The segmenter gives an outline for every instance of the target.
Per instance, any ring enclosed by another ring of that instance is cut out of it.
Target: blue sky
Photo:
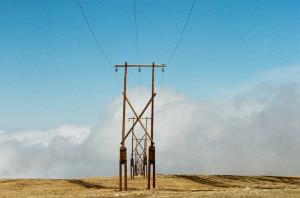
[[[65,123],[96,125],[100,123],[99,117],[107,101],[110,101],[119,94],[114,69],[106,63],[97,46],[75,0],[56,1],[20,0],[13,1],[0,0],[0,129],[8,131],[33,128],[38,129],[53,128]],[[300,1],[205,1],[197,0],[185,33],[173,60],[165,72],[163,86],[173,88],[177,91],[196,98],[215,98],[229,97],[222,91],[234,89],[258,76],[267,72],[300,65]],[[192,1],[155,0],[151,1],[136,0],[140,56],[140,63],[168,63],[186,20]],[[133,1],[126,0],[110,1],[102,1],[80,0],[81,4],[96,35],[112,64],[133,63],[137,63]],[[129,89],[138,86],[138,73],[136,69],[130,71]],[[141,84],[148,86],[150,73],[143,70],[141,74]],[[160,85],[161,71],[157,70],[156,84]],[[117,73],[122,86],[122,70]]]

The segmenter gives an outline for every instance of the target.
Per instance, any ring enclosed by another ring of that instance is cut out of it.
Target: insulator
[[[138,70],[139,74],[141,72],[141,68],[139,66]]]
[[[115,69],[116,73],[118,70],[117,66]]]
[[[164,68],[162,68],[162,72],[164,73]]]

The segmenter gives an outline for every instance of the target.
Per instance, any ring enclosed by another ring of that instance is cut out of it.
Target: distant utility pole
[[[139,174],[144,176],[144,178],[147,177],[146,171],[147,169],[147,139],[148,141],[147,135],[145,132],[141,139],[139,139],[134,132],[134,128],[131,133],[132,135],[131,153],[130,166],[130,178],[133,179],[135,178],[133,177]],[[152,119],[147,117],[145,118],[139,118],[142,120],[146,120],[146,131],[147,129],[148,124],[148,120],[151,120]],[[129,121],[132,120],[132,126],[137,118],[135,117],[131,117],[133,118],[128,118]],[[144,144],[141,144],[141,143],[144,139]],[[134,147],[134,143],[135,141],[135,145]],[[138,151],[141,150],[141,152]],[[135,158],[132,157],[135,156]]]
[[[154,92],[154,77],[155,67],[165,67],[165,64],[155,65],[154,61],[152,65],[138,64],[128,64],[125,61],[125,65],[115,65],[115,67],[124,67],[124,81],[123,104],[123,108],[122,131],[122,138],[120,150],[119,173],[119,189],[122,190],[122,165],[124,165],[124,180],[125,190],[127,190],[127,154],[125,144],[126,139],[131,132],[134,137],[134,128],[138,121],[145,132],[145,139],[149,138],[151,142],[151,146],[149,146],[148,157],[149,155],[148,162],[148,175],[147,173],[148,179],[148,189],[150,189],[150,184],[151,164],[153,171],[153,188],[155,188],[155,148],[153,138],[154,140],[154,97],[157,95]],[[152,67],[152,91],[150,99],[140,114],[140,115],[137,114],[131,103],[127,97],[126,93],[127,75],[127,67]],[[133,124],[129,131],[125,134],[125,130],[126,108],[126,104],[128,104],[135,116],[133,120]],[[143,115],[149,106],[151,102],[151,119],[151,135],[149,133],[144,125],[141,120]],[[139,143],[140,146],[140,140],[136,139],[136,147]],[[131,168],[133,163],[132,159],[134,158],[132,154],[131,161]],[[141,159],[141,155],[136,158],[136,160]],[[145,164],[144,157],[141,161]],[[146,160],[148,159],[146,154],[142,156],[145,157],[146,155]],[[132,138],[132,148],[133,146],[133,136]],[[134,170],[138,170],[136,166]],[[145,142],[145,148],[147,145]],[[132,175],[132,168],[131,173]]]

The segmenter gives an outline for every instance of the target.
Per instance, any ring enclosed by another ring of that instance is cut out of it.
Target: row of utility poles
[[[142,175],[148,179],[148,184],[147,188],[150,189],[151,173],[151,166],[153,174],[152,179],[153,188],[155,188],[155,163],[154,128],[154,97],[157,95],[154,91],[154,75],[156,67],[165,67],[165,64],[155,65],[154,61],[152,65],[138,64],[129,64],[128,65],[126,61],[124,65],[115,65],[116,68],[120,67],[124,67],[124,81],[123,104],[122,134],[122,138],[120,150],[119,173],[119,189],[122,190],[122,168],[124,165],[124,189],[127,190],[127,149],[125,146],[125,141],[131,132],[132,137],[130,165],[130,178],[134,180],[134,176],[138,175]],[[148,67],[152,68],[152,86],[151,97],[139,115],[137,113],[126,94],[127,76],[127,69],[133,67]],[[126,104],[128,104],[134,115],[134,116],[128,120],[132,120],[132,125],[125,135]],[[144,135],[140,138],[137,137],[134,131],[134,127],[135,128],[138,122],[144,130]],[[151,103],[151,118],[143,117],[144,113],[148,108]],[[151,133],[148,132],[148,119],[150,121]],[[147,153],[147,141],[150,141],[150,145]],[[145,120],[146,125],[145,127],[142,121]]]
[[[130,178],[134,180],[134,176],[141,175],[143,175],[145,179],[146,176],[147,178],[147,143],[148,139],[146,133],[140,138],[139,139],[135,133],[133,128],[131,135],[132,133],[132,142],[131,146],[132,150],[131,149],[130,170]],[[146,122],[146,130],[148,125],[148,120],[150,120],[152,119],[147,117],[145,118],[140,118],[141,120],[145,120]],[[132,120],[132,126],[137,118],[135,117],[133,117],[128,119],[130,120],[128,121]]]

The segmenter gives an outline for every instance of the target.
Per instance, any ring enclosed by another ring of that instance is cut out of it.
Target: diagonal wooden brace
[[[138,152],[138,148],[137,146],[134,150],[134,152],[135,152],[140,155],[141,155],[145,153],[143,150],[141,154]],[[142,146],[141,148],[143,149]]]
[[[138,158],[142,161],[143,161],[142,156],[141,154],[138,154]]]
[[[136,151],[137,149],[137,147],[140,146],[140,147],[143,151],[144,154],[144,149],[141,144],[140,142],[143,140],[138,140],[135,134],[132,132],[134,136],[136,139],[136,144],[137,142],[135,149]],[[143,138],[145,136],[144,134]]]
[[[151,137],[147,131],[147,130],[141,121],[133,107],[127,97],[126,95],[125,98],[125,99],[129,105],[136,117],[138,122],[140,122],[141,125],[145,132],[153,143],[154,143]]]
[[[142,138],[144,138],[146,134],[144,134],[141,139],[137,139],[137,143],[140,144],[142,140],[146,140]]]
[[[137,115],[132,106],[130,102],[129,102],[127,97],[125,95],[125,98],[129,105],[131,107],[135,114],[137,118],[137,119],[134,123],[130,129],[127,133],[123,140],[122,140],[121,144],[123,143],[130,133],[130,131],[131,133],[133,129],[137,123],[139,121],[144,129],[147,135],[153,144],[154,144],[154,142],[143,125],[140,120],[140,119],[143,115],[150,104],[153,100],[156,95],[156,93],[154,93],[150,100],[149,100],[147,104],[144,108],[140,115],[141,116],[137,116]]]

